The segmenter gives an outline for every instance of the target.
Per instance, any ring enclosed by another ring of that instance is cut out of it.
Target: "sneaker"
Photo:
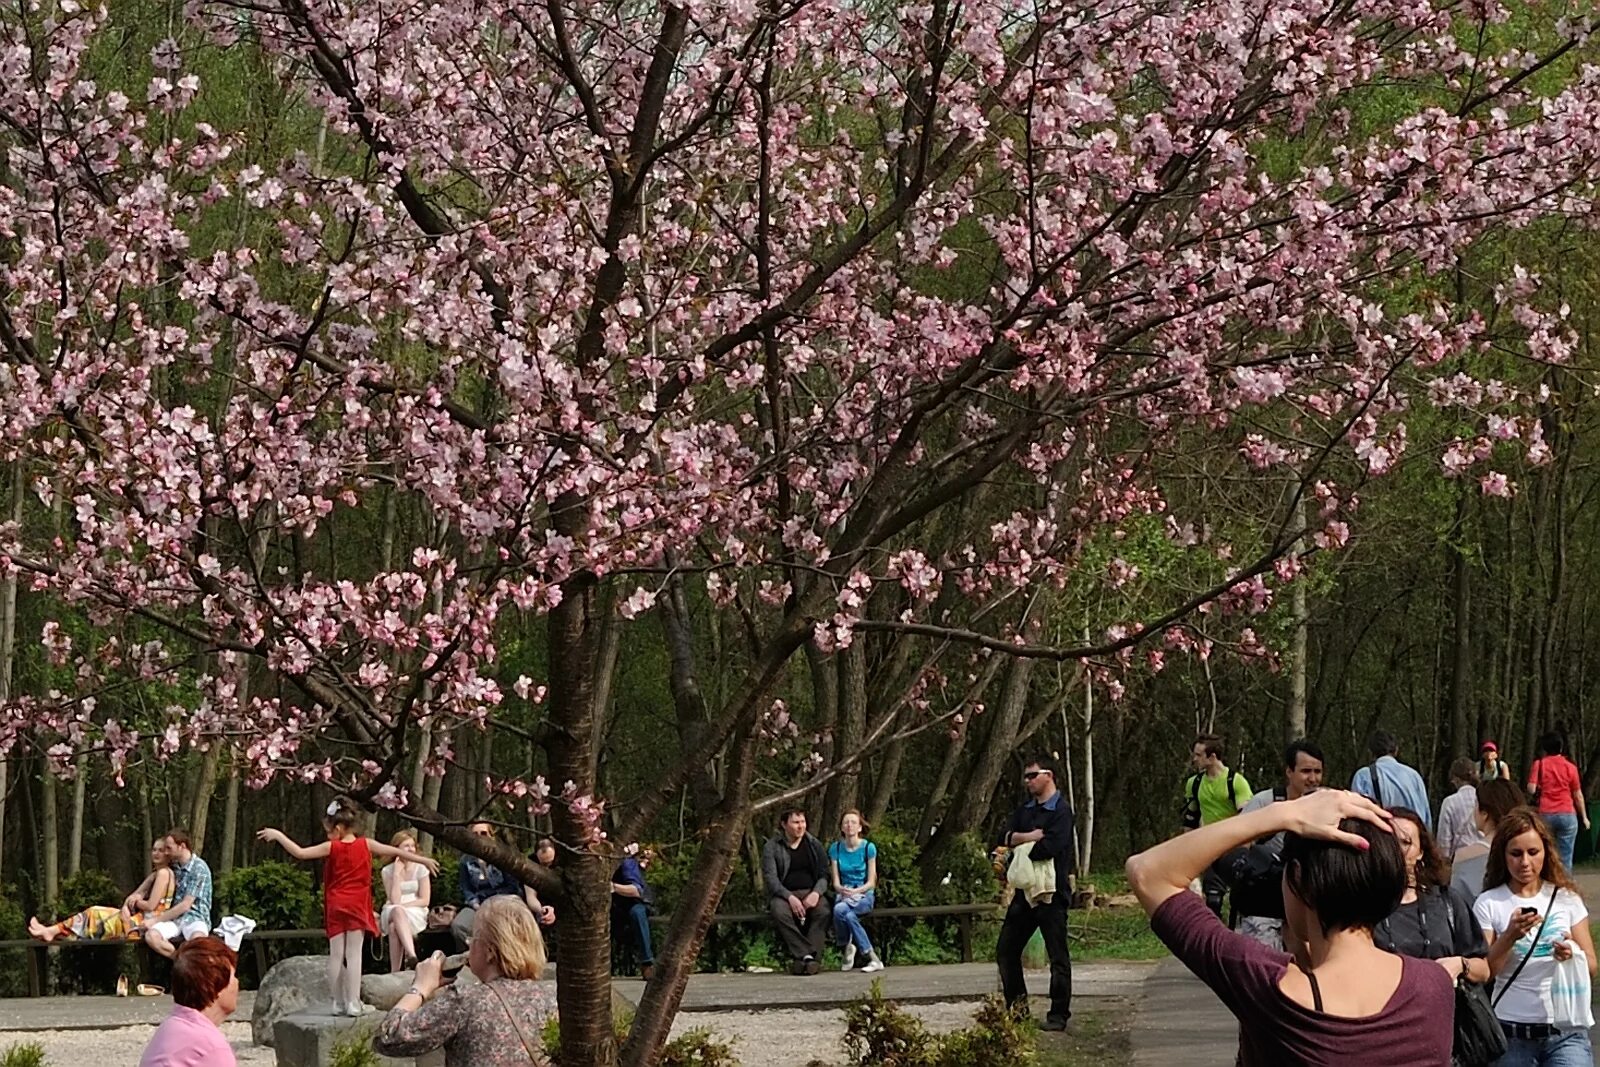
[[[346,1015],[350,1017],[359,1017],[364,1014],[373,1010],[371,1006],[359,1001],[346,1005]]]
[[[874,950],[868,957],[868,963],[862,969],[863,973],[873,973],[885,969],[886,965]]]
[[[846,945],[843,950],[841,971],[848,972],[854,968],[856,959],[857,947],[853,942]]]

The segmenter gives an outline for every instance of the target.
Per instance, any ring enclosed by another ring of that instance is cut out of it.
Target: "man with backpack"
[[[1239,850],[1219,861],[1224,879],[1230,885],[1233,923],[1239,932],[1271,948],[1283,950],[1282,930],[1284,919],[1282,888],[1284,834],[1280,833],[1260,840],[1248,848]],[[1297,799],[1321,787],[1324,770],[1324,758],[1321,748],[1309,740],[1301,739],[1289,743],[1283,754],[1284,782],[1255,794],[1244,807],[1242,813],[1252,812],[1278,801]]]
[[[1239,813],[1251,796],[1252,790],[1245,777],[1225,765],[1223,743],[1217,735],[1202,734],[1193,741],[1191,756],[1194,772],[1186,779],[1184,787],[1183,826],[1186,831],[1215,823]],[[1222,900],[1227,886],[1214,871],[1202,879],[1202,888],[1208,907],[1220,917],[1222,913]]]

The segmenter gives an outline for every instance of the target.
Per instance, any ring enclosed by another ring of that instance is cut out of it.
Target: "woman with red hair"
[[[171,1014],[161,1023],[139,1062],[139,1067],[237,1067],[236,1058],[219,1024],[237,1009],[239,986],[236,972],[237,954],[221,940],[210,936],[186,941],[178,946],[172,967],[172,992],[175,1003]]]

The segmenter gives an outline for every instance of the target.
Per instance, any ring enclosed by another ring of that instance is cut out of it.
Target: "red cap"
[[[1498,752],[1498,747],[1495,741],[1491,740],[1485,740],[1480,747],[1480,755],[1482,752],[1493,751]]]

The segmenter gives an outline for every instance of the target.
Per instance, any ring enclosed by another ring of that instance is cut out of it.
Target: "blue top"
[[[459,886],[465,906],[475,907],[492,897],[499,895],[521,896],[522,890],[521,883],[495,866],[475,857],[463,855],[459,863]]]
[[[210,927],[213,896],[213,883],[212,874],[207,863],[197,855],[193,855],[187,864],[172,864],[174,875],[174,900],[180,902],[187,897],[193,896],[193,903],[188,911],[177,920],[180,924],[191,923],[202,923]]]
[[[1374,761],[1379,781],[1375,790],[1370,766],[1359,769],[1352,778],[1351,789],[1386,808],[1405,807],[1416,813],[1431,833],[1433,828],[1426,786],[1420,774],[1414,769],[1400,762],[1394,756],[1384,756]]]
[[[864,886],[867,882],[869,860],[876,860],[877,852],[876,847],[872,842],[863,840],[852,852],[842,839],[829,845],[828,850],[829,858],[838,866],[841,884],[846,887],[854,888]]]

